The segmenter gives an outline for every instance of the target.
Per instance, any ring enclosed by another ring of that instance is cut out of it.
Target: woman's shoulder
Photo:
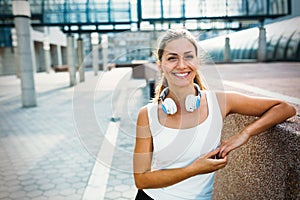
[[[148,103],[148,104],[140,108],[139,112],[138,113],[137,124],[142,125],[147,125],[149,124],[148,119],[148,107],[152,105],[149,105],[152,103]]]

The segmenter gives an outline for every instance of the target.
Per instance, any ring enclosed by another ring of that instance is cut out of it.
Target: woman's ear
[[[199,60],[197,57],[196,62],[197,69],[200,69],[201,65],[201,63],[200,58]]]
[[[161,61],[158,60],[156,63],[158,67],[158,69],[161,73],[162,72]]]

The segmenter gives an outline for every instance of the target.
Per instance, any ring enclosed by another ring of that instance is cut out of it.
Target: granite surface
[[[216,174],[213,199],[223,200],[236,199],[299,199],[300,161],[300,129],[299,116],[296,116],[283,123],[279,124],[272,128],[257,136],[252,137],[247,144],[236,150],[230,154],[228,164],[224,169],[218,171]],[[227,138],[236,133],[246,125],[255,120],[255,117],[245,116],[235,114],[227,117],[224,124],[224,129],[223,138]]]

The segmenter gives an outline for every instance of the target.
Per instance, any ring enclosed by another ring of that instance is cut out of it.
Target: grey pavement
[[[6,76],[0,77],[0,160],[0,199],[56,199],[82,199],[90,182],[91,175],[96,162],[93,144],[89,144],[90,140],[84,141],[85,133],[79,133],[76,121],[76,106],[74,109],[74,88],[69,87],[69,75],[66,73],[39,73],[35,75],[36,88],[38,99],[38,106],[31,108],[22,108],[20,96],[20,80],[13,76]],[[103,185],[106,196],[104,199],[130,199],[134,196],[135,190],[133,183],[132,173],[127,171],[112,167],[107,185]],[[105,103],[101,98],[104,94],[105,98],[109,90],[98,92],[100,97],[93,102],[99,102],[103,105],[99,107],[100,112],[97,113],[103,130],[105,129],[112,115],[107,111],[110,107],[108,97]],[[102,86],[99,82],[101,75],[94,77],[91,72],[86,72],[86,82],[78,84],[89,90],[89,87],[93,88],[95,83]],[[121,141],[122,135],[118,139],[117,143],[122,143],[122,148],[132,149],[134,138],[129,136],[127,140]],[[127,125],[125,132],[129,130],[133,133],[135,128],[132,124],[134,119],[130,119],[130,124],[119,123],[122,127]],[[129,85],[134,86],[145,85],[143,80],[131,80],[135,83]],[[144,98],[145,93],[140,93],[138,88],[134,95]],[[117,159],[116,154],[113,165],[119,164],[123,161]],[[135,109],[140,106],[143,101],[139,101],[136,105]],[[100,199],[95,196],[90,199]],[[99,106],[95,103],[95,110]],[[132,158],[123,158],[129,160]]]
[[[149,91],[144,80],[134,79],[118,82],[117,73],[113,74],[94,76],[92,72],[86,71],[86,82],[78,84],[75,88],[69,86],[69,75],[65,72],[48,74],[44,73],[35,74],[38,107],[22,108],[20,93],[20,80],[13,76],[0,76],[0,200],[33,199],[73,199],[133,199],[136,191],[131,168],[136,116],[139,108],[147,103],[149,99]],[[248,63],[246,64],[225,64],[216,66],[220,73],[226,89],[256,94],[291,99],[299,109],[298,101],[300,97],[300,63]],[[111,84],[117,84],[116,86],[127,86],[120,90],[115,89]],[[256,93],[254,89],[261,89]],[[108,148],[103,148],[106,144]]]

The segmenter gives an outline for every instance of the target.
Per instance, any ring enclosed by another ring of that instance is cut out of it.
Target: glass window
[[[275,59],[278,60],[283,60],[284,56],[285,49],[287,45],[288,37],[287,35],[282,35],[278,41],[277,45],[275,49]]]
[[[252,1],[248,1],[249,14],[252,15],[262,15],[267,13],[266,4],[267,6],[267,0],[250,0]]]
[[[300,33],[299,31],[295,31],[291,38],[290,39],[290,40],[287,47],[285,54],[285,59],[290,60],[295,60],[300,59],[298,56],[297,58],[297,49],[300,44]]]
[[[160,18],[161,16],[161,7],[160,0],[151,0],[153,1],[145,0],[141,0],[142,2],[142,18],[146,19],[153,18]]]
[[[243,6],[242,8],[243,4],[243,1],[239,0],[230,0],[232,1],[228,1],[227,4],[228,4],[227,11],[228,16],[237,16],[241,15],[243,10],[242,11]]]
[[[196,0],[194,1],[190,0],[186,0],[185,3],[185,17],[189,18],[196,17],[202,17],[204,16],[203,12],[204,14],[205,5],[205,1],[201,0]]]
[[[277,43],[279,39],[280,38],[276,35],[275,37],[274,34],[267,44],[267,59],[270,60],[274,60],[275,55],[274,54],[275,48]]]
[[[258,38],[256,38],[253,42],[250,49],[249,59],[257,59],[257,54],[258,42]]]
[[[183,17],[182,8],[182,0],[164,0],[163,3],[164,18],[178,18]]]

